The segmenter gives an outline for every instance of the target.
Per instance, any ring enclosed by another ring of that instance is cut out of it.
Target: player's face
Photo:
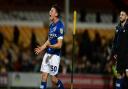
[[[120,21],[121,23],[125,21],[127,19],[127,15],[126,12],[122,11],[120,13]]]
[[[58,14],[57,15],[56,9],[52,7],[49,13],[50,19],[51,21],[55,20],[53,19],[56,18]]]

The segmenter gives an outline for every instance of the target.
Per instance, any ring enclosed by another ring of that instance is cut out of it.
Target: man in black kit
[[[117,73],[117,77],[116,81],[115,86],[116,89],[128,89],[128,16],[126,11],[121,11],[120,14],[120,22],[116,27],[116,32],[113,44],[112,54],[114,59],[116,60],[116,67]]]

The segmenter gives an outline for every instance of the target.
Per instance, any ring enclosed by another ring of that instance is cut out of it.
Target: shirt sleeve
[[[64,28],[62,27],[61,26],[58,30],[58,38],[56,39],[63,39],[64,35]]]

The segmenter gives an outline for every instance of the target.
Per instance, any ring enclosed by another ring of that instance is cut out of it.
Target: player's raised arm
[[[57,43],[53,45],[49,45],[48,47],[56,49],[60,49],[62,46],[63,39],[58,39],[58,42]]]
[[[46,49],[49,44],[50,44],[49,40],[47,40],[43,45],[39,46],[36,46],[38,47],[34,49],[35,54],[37,54],[37,55]]]

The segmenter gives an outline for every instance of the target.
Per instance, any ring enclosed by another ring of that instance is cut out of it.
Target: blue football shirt
[[[62,22],[62,21],[59,20],[57,23],[51,23],[49,29],[48,38],[51,44],[52,45],[56,44],[58,40],[59,39],[63,39],[64,35],[64,26]],[[54,54],[60,56],[61,52],[61,49],[47,48],[47,53],[52,54]]]

